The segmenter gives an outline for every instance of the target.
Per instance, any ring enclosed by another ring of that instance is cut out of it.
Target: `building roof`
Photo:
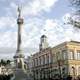
[[[80,41],[69,41],[75,43],[79,43],[80,45]]]
[[[71,40],[72,41],[66,41],[54,46],[55,47],[51,47],[54,48],[63,46],[67,44],[75,44],[80,46],[80,42],[79,41],[75,41]]]
[[[63,46],[65,46],[67,44],[75,44],[80,46],[80,42],[78,41],[74,41],[70,40],[72,41],[66,41],[54,46],[55,47],[51,47],[44,49],[40,52],[36,52],[36,53],[32,55],[34,56],[38,55],[37,56],[41,53],[54,48],[54,49],[57,48],[63,48]]]

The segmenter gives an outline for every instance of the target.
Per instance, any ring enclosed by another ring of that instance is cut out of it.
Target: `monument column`
[[[21,39],[22,35],[21,36],[22,32],[23,18],[21,16],[21,9],[22,8],[18,7],[18,17],[17,21],[18,27],[18,31],[17,38],[18,36],[17,43],[17,48],[16,53],[14,57],[15,68],[14,72],[15,76],[15,80],[26,80],[27,79],[26,68],[25,69],[26,65],[24,62],[24,56],[22,52],[22,37]]]
[[[22,8],[18,7],[18,17],[17,21],[18,27],[18,33],[17,46],[17,50],[15,55],[14,58],[16,66],[16,68],[21,69],[19,68],[24,69],[24,55],[22,53],[22,37],[21,39],[22,35],[21,36],[22,31],[23,19],[21,16],[21,9]]]

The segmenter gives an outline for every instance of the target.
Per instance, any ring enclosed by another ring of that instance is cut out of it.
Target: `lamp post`
[[[62,79],[61,72],[60,61],[61,60],[57,60],[58,64],[59,75],[59,79],[61,80]]]
[[[75,78],[75,68],[73,67],[72,66],[73,74],[74,80]]]
[[[58,68],[59,74],[59,79],[61,80],[62,79],[61,72],[61,66],[60,68],[61,64],[61,59],[58,57],[60,57],[59,54],[60,54],[59,51],[56,55]]]

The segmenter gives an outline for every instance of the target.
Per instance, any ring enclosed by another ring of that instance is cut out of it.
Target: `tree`
[[[7,60],[7,64],[10,64],[11,61],[9,60]]]
[[[5,60],[1,59],[0,65],[1,65],[5,66],[10,64],[12,62],[9,60]]]
[[[74,9],[74,11],[72,15],[74,15],[70,18],[69,22],[70,20],[69,24],[70,24],[77,28],[80,28],[80,0],[70,0],[70,3]]]
[[[4,66],[6,65],[6,61],[2,59],[1,58],[1,63],[0,61],[1,65],[5,65]]]
[[[80,28],[80,20],[73,19],[72,17],[70,18],[69,19],[68,25],[69,24],[70,24],[77,28]]]
[[[80,8],[80,0],[70,0],[70,2],[72,5],[73,6],[77,8]]]

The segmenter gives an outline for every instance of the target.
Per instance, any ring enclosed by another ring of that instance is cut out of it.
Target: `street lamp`
[[[60,56],[59,57],[60,53],[59,51],[58,53],[56,53],[57,62],[59,73],[59,79],[61,80],[62,79],[61,72],[61,66],[60,68],[61,64],[61,61],[63,61],[59,58]]]
[[[75,69],[72,65],[73,74],[74,80],[75,78]]]
[[[60,61],[61,60],[57,60],[58,64],[59,76],[60,80],[62,79],[61,72]]]

